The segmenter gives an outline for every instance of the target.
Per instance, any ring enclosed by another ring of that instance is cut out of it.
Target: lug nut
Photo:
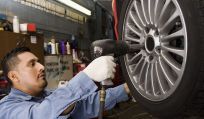
[[[152,61],[154,57],[151,55],[149,57],[150,62],[151,61]]]
[[[157,49],[159,53],[161,52],[161,48],[159,46]]]
[[[146,34],[147,33],[149,33],[149,29],[150,30],[147,26],[145,29]]]
[[[155,32],[155,36],[159,36],[159,33],[157,29]]]

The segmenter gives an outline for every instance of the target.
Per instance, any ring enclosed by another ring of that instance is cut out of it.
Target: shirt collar
[[[12,87],[9,95],[13,97],[17,97],[22,99],[25,100],[31,100],[32,98],[32,96],[21,91],[17,89],[13,88]]]
[[[15,88],[11,88],[10,94],[8,95],[20,98],[24,100],[31,100],[33,98],[37,98],[35,97],[30,95]],[[42,98],[47,96],[51,94],[51,92],[45,91],[44,90]]]

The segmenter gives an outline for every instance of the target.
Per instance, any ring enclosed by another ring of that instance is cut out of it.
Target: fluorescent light
[[[66,5],[72,8],[85,14],[90,16],[91,15],[91,11],[84,7],[70,0],[55,0]]]

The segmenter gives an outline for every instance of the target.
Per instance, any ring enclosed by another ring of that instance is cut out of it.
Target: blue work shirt
[[[87,119],[99,116],[98,115],[99,109],[99,93],[94,91],[97,91],[97,87],[93,81],[84,73],[80,72],[71,80],[69,82],[65,87],[59,88],[52,92],[44,91],[43,97],[34,97],[23,92],[19,90],[12,88],[8,96],[4,97],[0,102],[0,119],[67,119],[70,117],[73,119]],[[106,98],[105,109],[109,109],[113,107],[116,103],[127,100],[128,98],[123,85],[121,85],[114,88],[106,89]],[[64,116],[59,116],[66,108],[76,102],[75,108],[69,114]]]

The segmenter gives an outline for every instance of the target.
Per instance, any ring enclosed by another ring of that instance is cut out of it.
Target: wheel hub
[[[159,52],[161,45],[160,39],[159,37],[159,33],[157,29],[155,28],[150,28],[150,30],[148,31],[149,32],[144,34],[145,40],[144,39],[145,48],[146,52],[150,55],[154,55],[154,57],[156,53],[157,54],[159,55],[160,54],[160,50]]]
[[[154,48],[155,48],[155,44],[154,40],[152,36],[148,36],[145,43],[145,47],[147,52],[149,53],[153,52]]]

